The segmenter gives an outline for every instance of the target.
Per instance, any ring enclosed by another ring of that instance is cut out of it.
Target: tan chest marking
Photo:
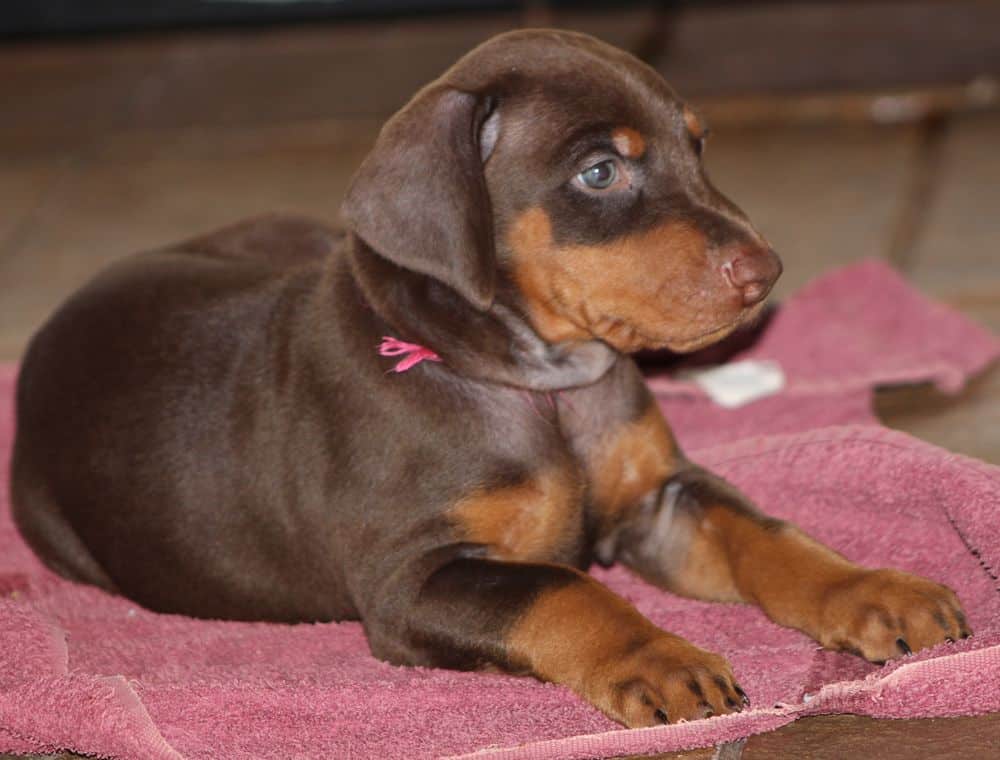
[[[587,467],[592,497],[598,511],[609,521],[613,521],[650,491],[660,486],[677,468],[679,457],[677,445],[657,405],[651,404],[647,411],[638,419],[607,432],[588,456]]]
[[[580,528],[583,488],[580,478],[568,468],[553,468],[541,472],[521,483],[503,488],[477,491],[462,499],[451,509],[451,515],[460,527],[464,540],[490,547],[492,555],[500,559],[543,562],[576,537]]]

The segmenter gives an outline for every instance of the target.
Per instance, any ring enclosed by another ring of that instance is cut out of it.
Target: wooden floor
[[[349,177],[370,145],[380,120],[471,45],[520,21],[509,14],[461,19],[150,36],[111,41],[0,46],[0,361],[17,359],[33,331],[60,301],[104,264],[131,251],[151,248],[264,211],[287,209],[334,221]],[[786,270],[776,295],[781,298],[824,270],[866,257],[882,257],[901,269],[923,290],[1000,332],[1000,112],[986,110],[913,124],[878,125],[862,121],[780,124],[769,118],[746,124],[728,117],[725,101],[714,100],[704,108],[715,123],[706,159],[716,184],[744,208],[781,253]],[[795,758],[874,757],[987,757],[986,746],[1000,746],[1000,718],[898,722],[837,716],[804,720],[741,746],[701,750],[669,757]],[[877,406],[886,423],[947,448],[1000,464],[1000,371],[993,369],[954,398],[923,387],[880,392]],[[626,13],[608,17],[579,15],[561,20],[625,45],[639,44],[642,19]]]

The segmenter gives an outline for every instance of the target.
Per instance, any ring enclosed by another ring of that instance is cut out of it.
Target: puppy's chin
[[[674,353],[685,354],[700,350],[722,341],[739,329],[752,325],[761,317],[766,307],[766,302],[761,302],[750,308],[739,312],[736,318],[708,331],[687,336],[683,335],[673,335],[660,338],[639,334],[639,340],[628,343],[627,349],[618,346],[614,347],[624,353],[633,353],[637,351],[649,351],[668,350]]]
[[[666,341],[661,345],[653,348],[660,349],[666,349],[679,354],[691,353],[712,345],[726,338],[738,328],[739,321],[705,334],[686,339]]]

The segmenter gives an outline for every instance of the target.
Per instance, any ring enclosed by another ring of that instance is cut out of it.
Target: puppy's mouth
[[[705,333],[684,339],[666,342],[661,346],[655,348],[665,348],[677,353],[689,353],[706,347],[723,339],[732,333],[744,322],[741,318],[730,323]]]
[[[622,353],[634,353],[641,350],[667,350],[677,353],[688,353],[702,349],[724,339],[741,327],[752,325],[766,309],[763,301],[750,308],[740,312],[735,319],[713,328],[690,336],[658,336],[623,319],[607,316],[599,318],[588,325],[590,333]]]
[[[751,327],[761,319],[767,308],[767,301],[761,301],[743,312],[735,319],[728,323],[715,329],[690,338],[675,341],[664,346],[666,348],[677,353],[688,353],[702,349],[721,341],[739,329]]]

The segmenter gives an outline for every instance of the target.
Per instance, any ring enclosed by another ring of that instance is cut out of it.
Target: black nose
[[[782,272],[782,266],[780,260],[773,250],[768,247],[744,247],[739,249],[723,263],[722,269],[731,286],[741,292],[744,306],[748,307],[758,303],[765,298]]]

